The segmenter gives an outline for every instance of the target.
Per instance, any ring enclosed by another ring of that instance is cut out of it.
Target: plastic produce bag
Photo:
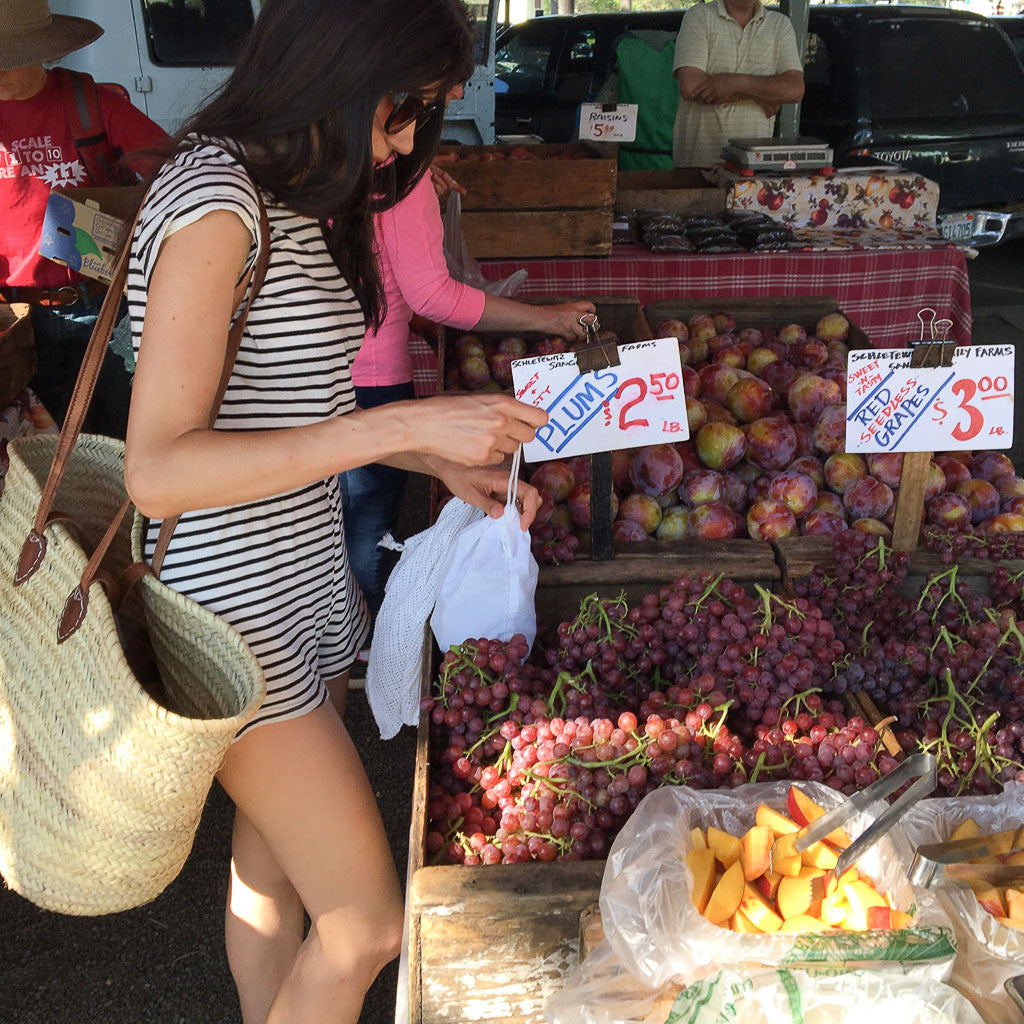
[[[504,513],[500,519],[484,518],[463,529],[455,540],[443,571],[430,624],[442,652],[471,638],[506,640],[522,633],[531,648],[537,633],[535,596],[539,569],[531,551],[530,533],[520,528],[520,515],[515,504],[522,450],[520,446],[513,458]]]
[[[913,927],[896,931],[755,934],[737,933],[709,922],[694,907],[691,896],[692,878],[687,862],[691,827],[712,825],[739,837],[753,824],[757,806],[763,802],[785,813],[789,782],[744,785],[732,790],[696,791],[686,787],[667,787],[654,791],[643,800],[613,843],[603,877],[600,902],[605,935],[622,964],[652,988],[674,979],[686,984],[727,967],[754,970],[769,966],[827,965],[846,970],[862,967],[887,967],[942,981],[949,975],[956,950],[951,924],[937,900],[928,893],[917,899],[905,875],[911,860],[910,845],[898,827],[881,840],[858,862],[858,868],[916,920]],[[826,810],[839,805],[844,797],[823,784],[801,782],[798,787]],[[863,816],[851,823],[850,835],[858,835],[870,822]]]
[[[365,686],[368,700],[383,739],[392,738],[403,725],[416,725],[419,717],[422,651],[427,624],[433,610],[447,556],[463,532],[485,517],[482,511],[454,497],[442,508],[434,525],[406,540],[399,562],[387,581],[384,600],[378,613],[369,659]]]
[[[443,219],[443,249],[449,273],[454,280],[496,296],[510,298],[520,290],[529,274],[522,268],[503,280],[495,281],[484,277],[479,264],[470,253],[461,229],[461,196],[454,188],[449,195]]]
[[[852,974],[793,969],[766,970],[745,974],[732,970],[721,971],[684,989],[653,991],[644,989],[634,978],[632,985],[603,943],[570,978],[566,987],[548,1000],[544,1015],[549,1024],[763,1024],[863,1024],[867,1019],[905,1024],[983,1024],[982,1019],[961,994],[939,981],[921,985],[921,979],[888,971],[862,970]]]
[[[935,891],[938,898],[946,907],[957,935],[958,951],[950,982],[970,999],[987,1020],[995,1024],[1019,1024],[1020,1016],[1002,986],[1006,979],[1024,973],[1024,933],[1001,924],[982,907],[970,889],[949,888]],[[1024,783],[1008,783],[1002,793],[994,796],[940,798],[923,801],[909,811],[904,824],[908,837],[915,846],[946,841],[957,826],[967,818],[973,818],[983,834],[999,831],[1024,823]]]

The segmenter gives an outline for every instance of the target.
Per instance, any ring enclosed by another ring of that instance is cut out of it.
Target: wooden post
[[[895,520],[893,530],[893,547],[898,551],[911,551],[917,546],[920,529],[926,483],[931,460],[931,452],[906,453],[903,458],[902,471],[896,506]]]
[[[590,456],[591,477],[590,484],[591,530],[592,559],[596,561],[611,561],[614,557],[611,508],[612,496],[612,465],[610,452],[595,453]]]

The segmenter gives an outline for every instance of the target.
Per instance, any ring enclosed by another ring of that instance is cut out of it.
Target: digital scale
[[[828,144],[817,138],[798,136],[777,138],[745,138],[729,139],[721,151],[726,168],[747,177],[766,171],[776,172],[809,171],[832,172],[833,150]]]

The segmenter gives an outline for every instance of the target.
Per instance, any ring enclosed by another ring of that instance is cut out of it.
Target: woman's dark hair
[[[431,116],[416,128],[414,150],[377,169],[373,168],[371,133],[375,110],[384,95],[402,93],[443,96],[470,76],[474,67],[472,27],[463,0],[268,0],[227,83],[178,135],[179,147],[191,133],[226,140],[253,180],[280,203],[320,222],[331,254],[359,302],[369,323],[378,328],[385,312],[385,300],[373,247],[372,214],[401,200],[428,169],[440,139],[442,115]]]

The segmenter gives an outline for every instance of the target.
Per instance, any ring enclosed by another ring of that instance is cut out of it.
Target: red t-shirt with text
[[[42,91],[30,99],[0,101],[0,286],[55,288],[84,279],[78,274],[37,254],[50,187],[81,187],[94,185],[79,158],[67,120],[56,78],[51,72]],[[108,138],[114,148],[129,153],[158,146],[167,138],[162,129],[113,90],[98,86],[100,112]]]

